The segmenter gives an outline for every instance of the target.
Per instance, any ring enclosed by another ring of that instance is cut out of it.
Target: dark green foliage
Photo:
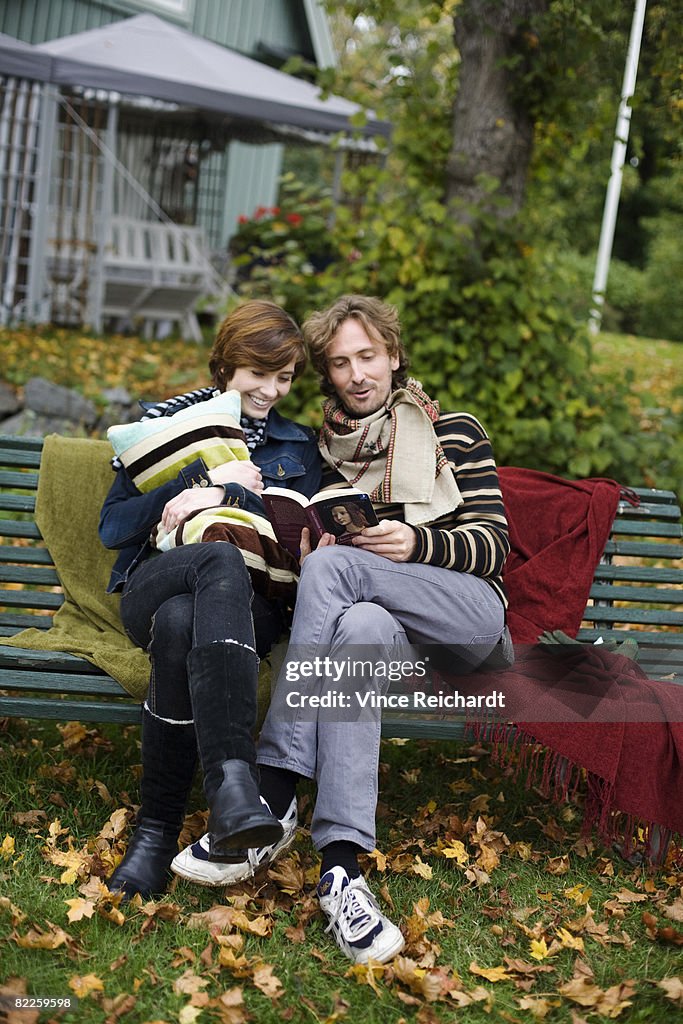
[[[669,463],[670,427],[642,436],[642,413],[628,402],[629,381],[618,366],[612,378],[592,373],[585,323],[592,275],[587,273],[589,257],[573,266],[566,252],[592,253],[606,176],[594,174],[593,157],[600,151],[607,165],[621,74],[631,14],[602,2],[580,8],[568,0],[553,0],[535,24],[524,27],[526,55],[517,68],[519,99],[535,116],[540,140],[526,208],[517,220],[496,215],[496,180],[481,178],[485,198],[478,208],[466,210],[444,204],[458,64],[453,38],[454,3],[375,0],[371,3],[334,5],[348,17],[365,16],[346,65],[346,94],[367,101],[394,124],[392,148],[383,165],[368,162],[343,175],[343,196],[329,234],[328,267],[316,271],[313,251],[287,250],[275,259],[270,245],[239,288],[243,296],[268,294],[301,320],[346,292],[373,293],[398,306],[415,375],[446,409],[467,409],[478,415],[491,435],[499,461],[575,476],[608,475],[646,482],[668,464],[660,485],[675,486],[678,473]],[[622,330],[642,329],[643,278],[637,268],[615,266],[608,290],[612,326]],[[320,398],[310,377],[296,391],[306,399],[304,418],[319,423]],[[665,245],[666,232],[657,230],[660,272],[678,265]],[[667,19],[655,9],[648,26],[649,38],[664,38]],[[661,80],[672,61],[662,57],[656,70]]]
[[[554,266],[520,242],[514,224],[504,228],[491,217],[482,217],[467,227],[455,223],[437,198],[407,191],[388,208],[380,202],[381,176],[376,173],[374,184],[365,183],[368,190],[377,189],[378,198],[359,225],[342,209],[333,237],[340,259],[320,275],[291,275],[287,262],[259,268],[241,288],[244,295],[262,292],[266,283],[271,296],[301,318],[345,292],[375,293],[398,307],[415,375],[446,409],[468,409],[480,418],[493,438],[499,461],[579,476],[633,473],[637,450],[625,401],[625,385],[615,381],[608,388],[586,372],[590,352],[585,334],[577,326],[567,304],[559,302]],[[311,381],[306,408],[313,413],[320,403]]]

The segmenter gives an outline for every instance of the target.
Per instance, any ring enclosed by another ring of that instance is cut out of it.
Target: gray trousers
[[[353,547],[332,546],[317,550],[304,560],[286,662],[279,674],[257,748],[257,761],[261,764],[287,769],[317,781],[317,795],[312,822],[312,837],[317,850],[333,841],[348,840],[369,851],[374,850],[381,714],[366,707],[354,721],[328,710],[294,709],[287,702],[293,686],[284,673],[291,652],[334,656],[361,646],[364,651],[375,650],[375,657],[415,657],[411,644],[445,644],[480,664],[494,648],[504,631],[504,607],[494,590],[481,578],[420,563],[399,563]],[[352,687],[382,691],[387,679],[352,679]]]

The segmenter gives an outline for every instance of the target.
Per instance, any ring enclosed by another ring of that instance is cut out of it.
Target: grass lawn
[[[378,851],[365,861],[370,883],[408,940],[403,956],[385,967],[353,968],[327,937],[314,895],[318,864],[308,833],[312,788],[300,791],[303,826],[293,851],[267,874],[234,890],[207,889],[178,881],[163,900],[118,908],[99,887],[125,849],[137,796],[140,758],[138,728],[0,721],[0,772],[5,788],[0,820],[0,997],[9,992],[80,1002],[70,1012],[23,1010],[0,1015],[9,1024],[54,1020],[102,1024],[291,1022],[367,1024],[545,1021],[572,1024],[601,1021],[662,1022],[675,1020],[683,1009],[683,860],[672,855],[657,872],[627,865],[614,850],[581,835],[582,794],[557,805],[516,777],[515,766],[494,765],[489,749],[470,744],[384,741],[381,753]],[[37,373],[96,397],[103,388],[124,385],[135,395],[155,398],[206,383],[207,346],[49,333],[0,332],[4,379],[18,386]],[[595,369],[610,375],[632,365],[646,430],[683,411],[683,345],[603,334],[594,341]],[[186,840],[203,832],[205,804],[197,785],[186,822]]]
[[[0,769],[5,785],[0,857],[0,986],[36,996],[80,999],[78,1008],[65,1016],[17,1014],[12,1020],[118,1021],[298,1021],[398,1022],[547,1020],[577,1024],[582,1020],[673,1021],[683,998],[681,963],[683,865],[671,862],[656,874],[627,866],[615,853],[580,836],[581,801],[552,804],[514,779],[514,769],[493,765],[489,750],[467,744],[386,741],[382,744],[378,853],[366,862],[373,887],[409,939],[403,956],[385,968],[353,968],[326,936],[314,896],[318,863],[305,826],[292,853],[265,875],[232,891],[202,888],[180,881],[163,901],[119,909],[102,897],[98,881],[124,849],[139,764],[137,728],[100,728],[7,722],[0,744]],[[189,836],[202,830],[201,814],[188,818]],[[310,789],[301,794],[304,823],[310,818]],[[197,788],[190,810],[201,811],[205,805]]]
[[[634,373],[634,395],[640,396],[643,406],[649,409],[659,409],[681,414],[683,410],[683,343],[638,337],[633,335],[622,335],[603,333],[593,339],[594,366],[600,372],[607,374],[618,372],[622,374],[626,367]]]

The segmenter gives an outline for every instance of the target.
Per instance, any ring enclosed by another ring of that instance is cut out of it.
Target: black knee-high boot
[[[164,893],[170,877],[170,864],[178,849],[178,841],[193,780],[197,757],[195,730],[193,724],[174,724],[155,716],[145,706],[143,710],[142,733],[142,750],[143,772],[141,784],[141,804],[134,833],[129,843],[126,855],[107,883],[111,892],[122,891],[127,900],[138,892],[145,898]]]
[[[254,650],[242,644],[230,642],[217,642],[192,649],[187,659],[188,677],[198,748],[204,775],[204,789],[209,806],[210,859],[231,860],[243,855],[235,853],[238,848],[272,845],[282,837],[282,825],[260,800],[253,734],[257,711],[258,660]]]

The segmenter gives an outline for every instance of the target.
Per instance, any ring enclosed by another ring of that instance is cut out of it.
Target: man
[[[178,855],[173,865],[178,874],[207,884],[220,885],[243,880],[274,859],[293,842],[296,830],[296,783],[300,776],[317,780],[317,795],[310,832],[322,857],[318,899],[338,946],[354,962],[387,961],[405,944],[400,930],[382,913],[358,866],[358,853],[374,849],[381,716],[365,709],[359,717],[300,707],[286,673],[297,653],[316,651],[322,658],[362,648],[375,652],[375,661],[413,651],[412,645],[445,645],[472,669],[507,640],[502,569],[508,550],[507,525],[490,441],[480,423],[468,413],[442,414],[416,381],[406,379],[407,360],[396,310],[376,298],[348,295],[310,318],[303,328],[327,399],[319,447],[326,465],[323,487],[355,486],[370,494],[380,522],[356,535],[350,546],[341,546],[327,533],[312,553],[306,530],[302,538],[302,570],[285,669],[280,675],[258,745],[262,797],[283,824],[284,836],[274,847],[252,850],[242,865],[210,863],[204,838]],[[386,680],[374,678],[359,685],[380,693]]]

